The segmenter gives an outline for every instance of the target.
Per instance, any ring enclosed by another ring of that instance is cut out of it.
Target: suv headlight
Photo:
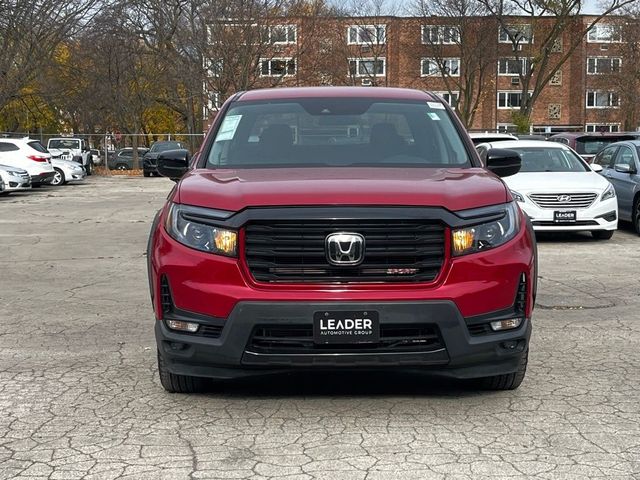
[[[601,201],[604,201],[616,197],[616,193],[614,188],[612,184],[610,184],[603,193],[601,197]]]
[[[453,255],[457,256],[474,253],[491,249],[502,245],[515,237],[519,230],[520,226],[520,218],[519,209],[514,201],[506,204],[505,213],[503,217],[497,220],[486,223],[454,230],[452,232],[452,247]]]
[[[183,213],[185,207],[178,204],[172,204],[165,223],[165,227],[170,236],[179,242],[187,246],[201,251],[233,257],[237,256],[237,232],[232,230],[226,229],[197,222],[190,219],[184,218]]]

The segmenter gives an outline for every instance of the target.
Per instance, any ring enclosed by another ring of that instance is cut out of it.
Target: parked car
[[[0,164],[0,183],[3,183],[4,187],[2,194],[7,194],[16,191],[31,190],[31,178],[29,174],[26,170],[19,168]]]
[[[535,231],[590,231],[595,239],[610,239],[617,228],[618,212],[616,193],[612,185],[605,179],[592,170],[590,166],[571,149],[559,143],[530,140],[513,141],[478,145],[477,149],[482,156],[495,147],[506,148],[519,153],[522,159],[522,168],[518,173],[504,180],[522,209],[529,217]]]
[[[469,135],[472,141],[475,145],[482,143],[493,143],[501,141],[509,141],[518,140],[518,137],[510,134],[504,133],[478,132],[470,132]]]
[[[596,154],[602,150],[607,145],[620,141],[640,139],[640,132],[616,133],[605,132],[601,133],[568,132],[549,136],[548,141],[560,143],[569,146],[579,154],[582,158],[591,163]]]
[[[143,173],[146,178],[152,175],[158,175],[156,162],[159,154],[165,151],[180,149],[185,149],[183,142],[173,141],[160,141],[153,143],[149,151],[144,155],[143,162]]]
[[[85,140],[80,138],[66,137],[61,137],[59,138],[49,138],[47,145],[47,149],[54,158],[59,158],[65,160],[71,160],[81,164],[84,168],[88,175],[92,175],[92,163],[90,150]]]
[[[64,160],[57,158],[52,158],[51,162],[55,170],[55,174],[51,184],[55,186],[63,185],[69,182],[80,182],[85,180],[87,175],[83,167],[76,162],[68,160]]]
[[[640,140],[634,140],[614,143],[606,147],[595,156],[593,168],[601,173],[614,186],[618,201],[620,219],[632,222],[636,232],[640,235]]]
[[[54,176],[55,172],[51,164],[51,156],[42,145],[39,141],[27,138],[16,139],[8,138],[0,138],[0,164],[21,169],[26,170],[30,176],[32,186],[38,186],[51,183]]]
[[[159,379],[166,391],[190,392],[201,388],[204,377],[218,379],[296,370],[359,369],[415,369],[456,378],[477,379],[484,388],[517,389],[525,375],[537,276],[535,236],[527,219],[499,177],[516,173],[521,165],[518,153],[504,149],[488,151],[485,169],[453,110],[433,92],[392,88],[320,87],[254,90],[232,97],[222,108],[192,169],[185,149],[160,153],[157,166],[160,173],[180,181],[153,222],[147,255],[158,352]],[[334,136],[319,135],[332,127]],[[345,119],[359,128],[345,128]]]
[[[133,161],[133,148],[129,147],[126,147],[119,150],[109,157],[108,162],[109,169],[122,170],[130,170],[134,168]],[[138,159],[140,166],[142,163],[144,154],[148,152],[148,148],[138,147]]]

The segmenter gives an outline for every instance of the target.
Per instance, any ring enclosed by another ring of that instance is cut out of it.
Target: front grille
[[[570,208],[588,208],[595,200],[598,194],[594,193],[541,193],[539,194],[530,194],[529,197],[535,204],[541,208],[547,209]]]
[[[378,343],[347,344],[315,344],[313,340],[313,326],[309,324],[301,324],[299,325],[264,325],[255,327],[248,343],[247,350],[257,353],[274,354],[328,353],[350,351],[357,351],[361,353],[396,352],[406,351],[417,352],[431,351],[443,348],[443,344],[437,326],[430,324],[380,324],[380,339]]]
[[[173,305],[170,288],[166,276],[161,276],[160,293],[162,310],[165,314],[171,311],[173,307]]]
[[[445,257],[445,226],[437,220],[374,220],[358,221],[329,220],[325,221],[265,221],[248,223],[245,230],[245,255],[251,273],[258,282],[323,282],[327,283],[344,282],[428,282],[434,280],[440,272]],[[327,235],[336,232],[349,232],[361,234],[365,240],[364,260],[357,266],[333,266],[326,259],[325,242]]]
[[[593,220],[583,220],[579,221],[563,223],[560,223],[552,221],[532,221],[532,226],[538,226],[561,227],[586,226],[595,226],[599,225],[597,221]]]

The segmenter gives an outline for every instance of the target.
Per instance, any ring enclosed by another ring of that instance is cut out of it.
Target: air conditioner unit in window
[[[362,45],[361,47],[361,51],[364,52],[370,52],[371,50],[371,46],[367,45]]]
[[[518,44],[516,45],[512,45],[512,50],[515,51],[522,51],[523,46],[521,45],[523,44]]]
[[[520,78],[518,77],[512,77],[511,80],[511,85],[519,85],[520,83]]]
[[[361,85],[364,86],[372,86],[373,84],[372,80],[368,78],[364,78],[363,80],[362,78]]]
[[[600,46],[600,50],[605,51],[607,51],[609,48],[609,46],[605,44],[601,44]]]

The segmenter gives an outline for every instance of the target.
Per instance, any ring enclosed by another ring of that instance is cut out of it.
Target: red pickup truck
[[[477,381],[482,388],[516,389],[525,377],[536,283],[536,244],[530,224],[499,177],[517,173],[521,158],[513,150],[491,149],[484,168],[466,132],[451,109],[433,93],[405,89],[324,87],[320,88],[282,88],[238,93],[224,104],[194,163],[183,149],[161,153],[157,170],[178,182],[154,222],[148,244],[148,265],[161,383],[168,392],[192,392],[201,389],[207,381],[291,371],[405,369]]]

